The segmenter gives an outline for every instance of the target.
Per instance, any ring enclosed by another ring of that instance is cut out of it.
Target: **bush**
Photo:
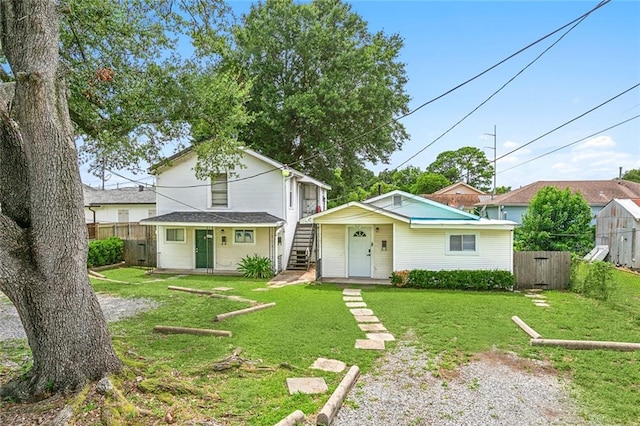
[[[584,264],[588,269],[583,279],[577,279],[570,285],[570,290],[588,297],[606,301],[616,289],[615,281],[613,281],[613,264],[601,261],[594,261],[588,264]]]
[[[238,265],[237,270],[242,273],[244,277],[253,278],[272,278],[274,274],[272,263],[269,258],[260,256],[258,254],[254,254],[241,259]]]
[[[119,263],[123,260],[124,244],[120,238],[116,237],[111,237],[104,240],[97,240],[89,242],[89,247],[87,259],[87,267],[97,267]]]
[[[507,271],[495,270],[454,270],[450,271],[444,270],[439,271],[419,270],[412,270],[410,271],[398,271],[393,273],[391,277],[392,284],[398,287],[429,289],[472,290],[512,290],[515,283],[515,279],[512,273]]]

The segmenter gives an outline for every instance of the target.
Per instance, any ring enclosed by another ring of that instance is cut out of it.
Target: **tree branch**
[[[24,282],[24,279],[28,272],[33,270],[30,265],[30,253],[27,241],[27,232],[19,227],[15,222],[5,215],[0,214],[0,290],[8,296],[11,300],[15,300],[16,294],[19,290],[18,283]]]
[[[24,229],[28,228],[31,222],[29,205],[30,191],[27,162],[22,137],[17,124],[11,117],[4,104],[0,103],[0,204],[2,213],[12,220],[20,227]]]

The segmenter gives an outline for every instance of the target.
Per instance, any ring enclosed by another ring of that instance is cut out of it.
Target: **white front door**
[[[348,227],[348,232],[349,256],[348,260],[349,268],[349,277],[371,277],[371,241],[370,228]]]

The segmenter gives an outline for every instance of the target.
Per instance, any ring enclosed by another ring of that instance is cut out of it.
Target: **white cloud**
[[[503,144],[504,147],[510,149],[516,148],[520,145],[519,144],[513,141],[505,141]]]
[[[616,145],[615,141],[609,136],[598,136],[587,141],[575,147],[574,151],[593,149],[608,148],[615,147]]]

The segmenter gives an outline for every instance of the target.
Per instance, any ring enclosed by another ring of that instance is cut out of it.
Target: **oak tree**
[[[474,147],[463,147],[454,151],[444,151],[437,156],[435,161],[430,164],[426,169],[427,172],[442,174],[452,183],[463,182],[484,191],[490,191],[493,174],[493,167],[482,150]]]

